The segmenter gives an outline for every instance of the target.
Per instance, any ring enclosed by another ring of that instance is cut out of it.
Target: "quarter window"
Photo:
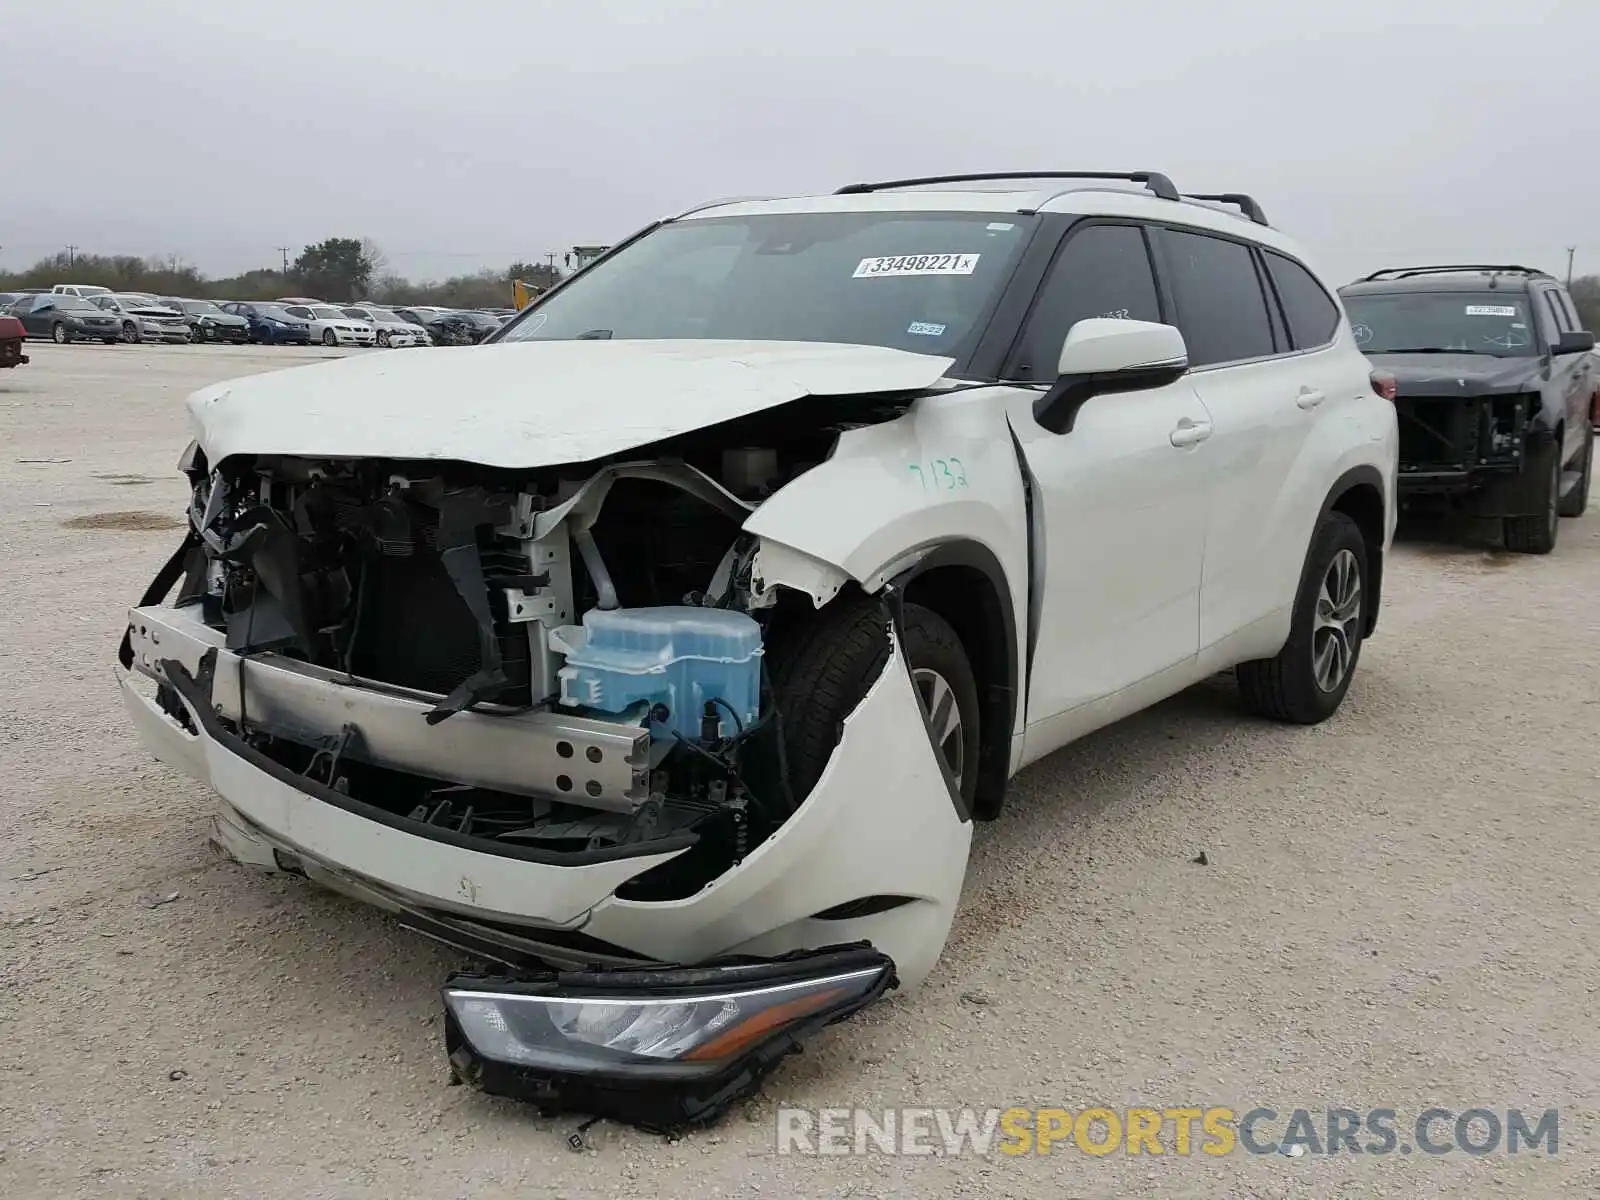
[[[1334,338],[1340,319],[1338,307],[1311,273],[1299,263],[1272,251],[1265,251],[1264,256],[1286,315],[1295,347],[1302,350],[1328,345]]]
[[[1163,319],[1144,233],[1133,225],[1102,224],[1089,226],[1072,233],[1058,251],[1029,316],[1010,377],[1031,380],[1053,379],[1063,342],[1073,325],[1086,318],[1103,317],[1157,322]]]
[[[1273,355],[1275,351],[1266,300],[1247,244],[1197,233],[1169,230],[1164,233],[1164,248],[1177,314],[1177,323],[1187,343],[1190,364],[1196,367]]]

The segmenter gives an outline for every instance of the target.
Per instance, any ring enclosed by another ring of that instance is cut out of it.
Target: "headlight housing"
[[[707,1123],[754,1089],[775,1065],[806,1037],[872,1003],[896,983],[892,961],[866,944],[806,952],[773,960],[729,960],[694,968],[666,967],[493,977],[454,975],[444,985],[447,1052],[458,1077],[488,1092],[533,1100],[545,1109],[609,1116],[649,1129],[669,1130]]]

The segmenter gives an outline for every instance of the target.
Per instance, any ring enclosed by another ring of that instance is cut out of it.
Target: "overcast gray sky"
[[[374,238],[399,273],[418,278],[465,272],[583,243],[613,241],[660,213],[713,196],[818,191],[861,178],[980,169],[1159,169],[1188,191],[1247,190],[1338,279],[1392,262],[1484,257],[1565,270],[1565,247],[1576,242],[1578,271],[1600,271],[1600,4],[1592,0],[1216,0],[1209,4],[1140,0],[1063,4],[1037,0],[455,0],[38,0],[11,12],[0,49],[7,118],[0,130],[0,263],[15,268],[71,243],[93,252],[178,255],[215,275],[278,262],[277,249],[340,234]]]

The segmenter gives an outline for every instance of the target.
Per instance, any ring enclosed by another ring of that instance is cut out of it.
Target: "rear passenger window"
[[[1338,307],[1311,273],[1299,263],[1272,251],[1264,251],[1273,282],[1286,314],[1294,346],[1302,350],[1328,345],[1334,338],[1340,319]]]
[[[1029,316],[1010,377],[1021,379],[1054,379],[1063,342],[1072,326],[1080,319],[1106,317],[1160,322],[1160,306],[1144,236],[1136,225],[1090,225],[1071,234],[1058,252]]]
[[[1164,230],[1164,249],[1177,311],[1177,323],[1187,343],[1190,365],[1195,367],[1273,355],[1274,347],[1267,306],[1248,245],[1202,234]]]

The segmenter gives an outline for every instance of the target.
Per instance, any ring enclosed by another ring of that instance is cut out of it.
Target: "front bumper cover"
[[[620,1121],[651,1132],[672,1133],[713,1123],[736,1103],[754,1093],[779,1063],[817,1032],[862,1010],[898,984],[891,960],[864,943],[796,953],[775,959],[729,958],[690,967],[655,967],[635,970],[528,973],[508,977],[454,973],[444,984],[446,1050],[454,1079],[488,1093],[533,1103],[546,1115],[573,1113]],[[671,1009],[678,1015],[704,1005],[718,1005],[718,1017],[747,999],[756,1000],[751,1016],[737,1018],[759,1028],[733,1051],[705,1054],[695,1050],[654,1060],[643,1054],[607,1054],[569,1040],[547,1050],[544,1062],[503,1031],[531,1008],[526,1020],[560,1041],[546,1014],[553,1009]],[[777,997],[781,1002],[762,1005],[762,997]]]

